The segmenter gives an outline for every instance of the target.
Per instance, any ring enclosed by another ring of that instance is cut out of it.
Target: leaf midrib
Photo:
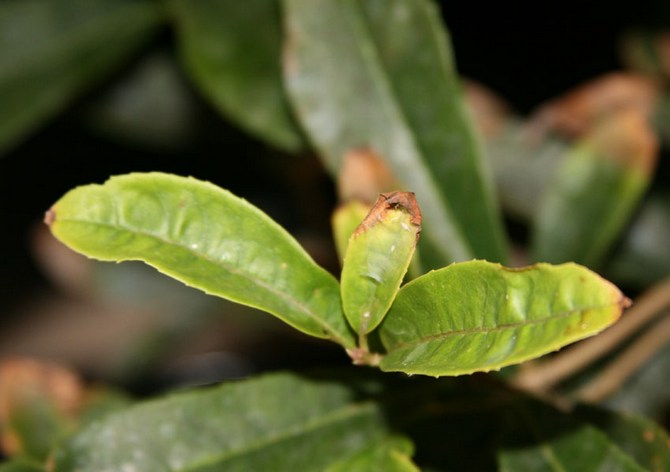
[[[488,328],[484,327],[480,327],[469,329],[456,330],[424,336],[414,341],[407,341],[396,344],[389,349],[389,353],[398,350],[415,347],[424,343],[429,342],[434,340],[445,339],[455,336],[460,336],[483,333],[486,334],[507,330],[511,330],[544,323],[579,314],[593,310],[597,310],[616,306],[617,302],[609,304],[589,306],[576,310],[561,312],[542,318],[515,323],[503,324]]]
[[[221,464],[225,461],[237,458],[257,452],[266,447],[272,446],[287,440],[310,434],[339,422],[344,422],[358,416],[374,413],[376,406],[372,403],[364,403],[360,404],[347,405],[331,413],[324,415],[313,421],[308,421],[295,426],[286,431],[271,435],[260,441],[232,451],[227,452],[215,457],[212,457],[179,470],[178,472],[197,472],[201,467],[205,467],[217,464]]]

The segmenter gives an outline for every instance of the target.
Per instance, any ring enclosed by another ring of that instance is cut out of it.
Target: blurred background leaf
[[[151,0],[10,0],[0,3],[0,134],[0,152],[5,152],[67,106],[75,98],[112,73],[129,60],[156,30],[163,17],[161,9]]]

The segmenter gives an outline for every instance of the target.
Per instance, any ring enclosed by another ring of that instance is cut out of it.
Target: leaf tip
[[[372,208],[360,225],[355,229],[354,236],[365,232],[376,224],[384,219],[389,210],[400,210],[408,213],[410,218],[410,223],[417,228],[416,234],[417,240],[419,236],[422,219],[421,213],[414,192],[393,191],[393,192],[379,194],[377,200]]]
[[[56,217],[57,215],[55,210],[53,206],[52,208],[45,212],[44,218],[44,222],[47,226],[51,227],[54,222],[56,221]]]

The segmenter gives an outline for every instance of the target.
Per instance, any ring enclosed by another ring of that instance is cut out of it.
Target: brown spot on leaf
[[[418,240],[422,219],[421,212],[413,192],[407,192],[395,191],[393,192],[379,194],[375,204],[355,231],[354,236],[363,233],[385,218],[389,210],[401,210],[407,212],[410,217],[410,223],[418,228],[416,236]]]
[[[51,226],[56,220],[56,214],[55,210],[52,208],[45,212],[44,221],[44,223],[49,226]]]

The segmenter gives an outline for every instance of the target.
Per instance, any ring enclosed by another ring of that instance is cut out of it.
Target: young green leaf
[[[512,269],[483,261],[471,261],[452,265],[417,278],[401,288],[390,310],[378,330],[387,352],[380,365],[383,370],[436,376],[469,374],[478,371],[489,371],[540,356],[570,343],[599,332],[617,320],[628,301],[615,286],[587,269],[572,263],[555,266],[541,264],[519,269]]]
[[[275,145],[288,151],[297,151],[305,145],[302,135],[290,112],[282,84],[280,61],[281,35],[280,0],[249,0],[242,2],[223,0],[173,0],[180,51],[187,70],[197,84],[216,107],[244,128]]]
[[[343,261],[350,238],[360,223],[370,211],[371,206],[357,200],[352,200],[339,206],[334,212],[332,216],[331,222],[336,249],[341,262]]]
[[[74,98],[128,59],[155,30],[162,18],[161,9],[151,0],[6,0],[0,3],[0,77],[0,152],[17,143],[40,124],[63,108]]]
[[[290,98],[301,123],[333,173],[337,174],[344,156],[353,149],[367,148],[387,161],[393,174],[403,182],[403,187],[415,191],[426,221],[421,247],[428,243],[432,250],[420,251],[425,267],[441,267],[452,261],[479,257],[503,262],[506,258],[504,233],[478,140],[474,134],[463,103],[447,37],[436,5],[426,0],[284,0],[287,38],[284,54],[284,73]]]
[[[413,193],[405,192],[393,192],[380,195],[372,209],[350,237],[344,261],[341,277],[341,290],[344,313],[349,323],[359,335],[365,335],[377,327],[390,307],[410,264],[418,239],[421,226],[421,214]]]
[[[112,177],[103,185],[88,185],[71,190],[48,211],[46,220],[55,236],[65,244],[90,257],[110,261],[141,260],[162,272],[203,291],[270,312],[297,329],[316,337],[329,338],[347,347],[354,347],[354,339],[342,312],[338,283],[333,276],[317,265],[290,235],[266,215],[247,202],[207,182],[160,173],[137,174]]]
[[[154,471],[159,470],[199,472],[292,470],[301,471],[321,471],[364,452],[366,448],[383,440],[390,434],[381,407],[371,402],[357,401],[357,393],[342,384],[331,381],[315,381],[289,374],[271,374],[251,380],[227,383],[213,388],[174,395],[168,398],[145,402],[118,414],[113,414],[87,426],[56,452],[54,469],[60,472],[118,470]],[[412,451],[406,445],[400,449],[406,454]]]

